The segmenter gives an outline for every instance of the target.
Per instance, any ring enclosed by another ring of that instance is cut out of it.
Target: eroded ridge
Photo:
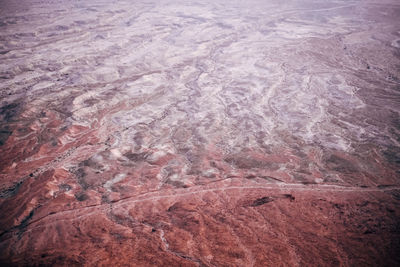
[[[16,1],[3,0],[0,12],[0,212],[5,215],[0,220],[0,262],[9,265],[55,265],[218,266],[331,266],[398,265],[400,200],[399,55],[400,28],[397,22],[400,6],[394,1],[316,1],[308,0],[285,2],[272,0],[228,1],[125,1]]]

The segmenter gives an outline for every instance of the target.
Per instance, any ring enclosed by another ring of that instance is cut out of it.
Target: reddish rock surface
[[[400,78],[400,29],[397,22],[400,6],[394,1],[257,1],[139,1],[37,1],[4,1],[0,10],[0,264],[5,266],[400,266],[400,102],[399,98]]]

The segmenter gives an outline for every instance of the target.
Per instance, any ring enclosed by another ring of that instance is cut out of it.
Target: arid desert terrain
[[[153,0],[85,0],[0,0],[0,266],[354,266],[400,266],[400,2],[393,0],[247,0]]]

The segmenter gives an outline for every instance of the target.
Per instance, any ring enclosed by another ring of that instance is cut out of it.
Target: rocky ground
[[[220,0],[190,1],[167,0],[157,1],[0,0],[0,263],[9,266],[391,266],[400,265],[400,53],[400,4],[396,1],[343,0],[331,1]]]

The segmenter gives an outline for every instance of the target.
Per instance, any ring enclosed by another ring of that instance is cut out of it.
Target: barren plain
[[[0,264],[9,266],[400,266],[400,5],[398,1],[341,0],[323,1],[230,0],[198,1],[164,0],[156,1],[0,0]]]

